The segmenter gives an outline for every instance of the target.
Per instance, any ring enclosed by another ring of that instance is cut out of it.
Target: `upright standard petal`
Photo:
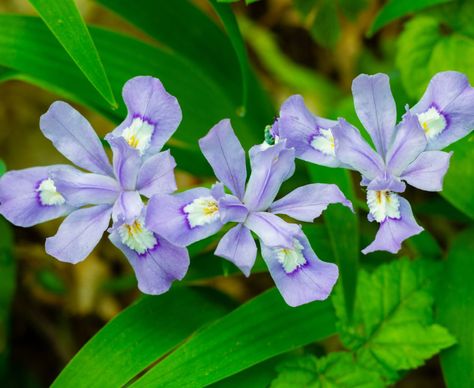
[[[396,106],[390,88],[388,75],[380,73],[372,76],[364,74],[361,74],[353,80],[352,88],[355,110],[361,122],[370,135],[379,154],[385,156],[393,137],[396,121]]]
[[[312,114],[307,108],[301,95],[295,95],[288,98],[282,105],[278,121],[279,133],[281,139],[286,139],[288,147],[295,147],[295,154],[297,158],[310,162],[331,167],[337,167],[341,164],[337,159],[335,155],[334,140],[331,129],[338,123],[336,121],[320,118]]]
[[[166,194],[174,192],[177,188],[174,170],[176,163],[169,150],[148,157],[144,162],[139,172],[137,182],[137,190],[143,195],[149,198],[156,194]]]
[[[152,197],[148,203],[146,219],[146,223],[151,230],[174,244],[181,246],[186,246],[215,234],[221,229],[222,225],[220,218],[218,202],[211,194],[211,190],[203,188],[197,188],[173,195],[157,195]]]
[[[188,269],[190,260],[187,249],[173,245],[160,236],[154,235],[154,246],[141,254],[124,243],[118,227],[108,236],[112,243],[124,253],[134,270],[138,283],[138,287],[144,294],[158,295],[168,291],[175,280],[182,280]]]
[[[137,185],[137,181],[142,163],[142,159],[138,150],[128,145],[124,138],[120,137],[115,137],[110,133],[106,138],[112,148],[113,154],[113,163],[114,173],[123,190],[135,190]]]
[[[76,210],[67,217],[60,226],[56,235],[46,240],[46,252],[58,260],[75,264],[85,259],[89,255],[100,240],[103,234],[109,225],[111,213],[111,206],[105,205],[99,205],[97,206]]]
[[[234,264],[248,277],[255,262],[257,251],[257,247],[249,229],[248,229],[242,224],[238,224],[238,225],[229,230],[221,239],[216,249],[215,254],[228,260]]]
[[[338,269],[335,264],[323,262],[317,257],[304,234],[301,234],[294,240],[291,249],[273,248],[269,247],[262,243],[261,246],[262,255],[269,269],[271,275],[274,280],[276,285],[287,304],[294,307],[317,300],[324,300],[329,296],[338,277]]]
[[[348,123],[344,119],[340,119],[338,125],[333,130],[335,142],[336,155],[338,159],[352,168],[358,171],[366,178],[370,181],[378,176],[383,175],[385,169],[384,162],[381,157],[372,149],[362,137],[357,129]]]
[[[449,167],[449,162],[453,152],[448,153],[441,151],[425,151],[420,156],[404,170],[400,178],[404,180],[410,185],[422,190],[429,191],[441,191],[444,177]]]
[[[467,78],[464,74],[452,71],[447,71],[436,74],[431,80],[422,98],[411,110],[418,118],[423,128],[428,139],[427,150],[440,150],[470,133],[474,127],[474,88],[471,87]]]
[[[74,208],[68,204],[63,196],[57,189],[54,182],[50,177],[51,171],[68,171],[74,168],[64,165],[57,165],[46,167],[38,167],[7,172],[0,179],[0,214],[15,225],[23,227],[28,227],[63,216],[69,213]]]
[[[217,178],[235,194],[239,199],[243,198],[247,173],[245,159],[245,153],[231,126],[230,120],[226,119],[221,121],[212,128],[207,135],[199,140],[201,150],[211,166]]]
[[[409,112],[404,117],[402,122],[397,126],[394,139],[388,150],[386,157],[386,164],[388,169],[393,175],[398,177],[405,169],[412,162],[425,150],[427,143],[426,137],[417,117]]]
[[[284,214],[301,221],[311,222],[316,218],[320,216],[323,211],[331,204],[340,203],[349,208],[353,211],[351,202],[346,199],[344,195],[336,185],[332,184],[309,184],[298,188],[279,200],[273,203],[269,211],[275,214]]]
[[[400,250],[402,242],[407,239],[422,232],[423,228],[419,226],[414,218],[409,202],[405,199],[398,196],[400,218],[394,218],[386,217],[385,220],[380,223],[380,226],[374,241],[361,252],[365,254],[376,251],[387,251],[394,254]]]
[[[295,236],[301,232],[301,226],[296,224],[287,223],[279,217],[273,214],[265,212],[250,213],[244,224],[248,228],[258,235],[265,245],[273,247],[278,246],[287,248],[291,247]]]
[[[85,173],[74,168],[56,170],[51,173],[51,177],[55,183],[57,189],[64,197],[68,204],[77,207],[88,205],[113,204],[119,195],[120,187],[117,181],[110,176],[92,173]]]
[[[57,101],[52,104],[47,112],[41,116],[40,123],[40,127],[45,137],[52,141],[55,147],[67,158],[75,164],[80,167],[93,172],[113,176],[112,168],[106,154],[98,137],[94,130],[86,119],[76,110],[66,103],[61,101]]]
[[[113,206],[112,217],[115,222],[121,220],[127,223],[130,223],[140,215],[143,209],[144,205],[139,193],[136,191],[122,191],[119,195]]]
[[[159,79],[147,76],[141,76],[130,79],[124,86],[123,91],[123,98],[128,110],[128,114],[125,120],[113,132],[115,136],[122,136],[130,145],[138,150],[141,154],[158,152],[174,133],[181,122],[182,117],[182,113],[177,99],[166,91]]]
[[[286,148],[286,142],[283,141],[265,150],[261,150],[257,145],[250,150],[251,165],[252,171],[246,190],[243,201],[249,210],[254,211],[263,211],[269,208],[278,193],[282,183],[294,173],[295,166],[294,161],[294,149],[290,149]]]

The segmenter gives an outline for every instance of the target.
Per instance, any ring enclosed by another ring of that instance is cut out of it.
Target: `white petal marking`
[[[187,219],[191,228],[211,223],[219,219],[219,209],[217,201],[211,196],[206,197],[201,197],[196,199],[184,207],[183,210],[187,215]]]
[[[419,122],[425,132],[427,138],[430,139],[434,138],[437,136],[446,128],[447,124],[446,118],[434,107],[428,108],[428,110],[417,115]]]
[[[306,264],[306,260],[303,254],[303,250],[304,248],[298,240],[294,238],[293,243],[293,249],[277,248],[275,250],[276,255],[277,259],[280,263],[287,274],[289,274],[293,272],[302,266]]]
[[[311,146],[316,150],[321,152],[326,155],[335,156],[335,147],[334,138],[331,129],[325,129],[321,128],[318,135],[313,136],[311,142]]]
[[[146,150],[149,147],[154,130],[154,126],[138,117],[134,118],[130,126],[124,129],[122,133],[122,137],[127,141],[130,146],[139,150],[142,155]]]
[[[387,218],[398,219],[400,218],[399,205],[398,195],[397,194],[387,190],[378,191],[374,190],[367,190],[367,201],[369,208],[371,214],[378,223],[383,222]]]
[[[144,226],[144,221],[141,217],[132,224],[124,224],[119,227],[118,232],[121,238],[122,243],[139,254],[142,254],[151,249],[157,244],[157,240],[153,233]]]
[[[36,190],[38,193],[41,204],[47,206],[52,206],[61,205],[65,203],[65,199],[57,190],[54,181],[50,178],[46,178],[48,179],[43,180],[40,184]]]

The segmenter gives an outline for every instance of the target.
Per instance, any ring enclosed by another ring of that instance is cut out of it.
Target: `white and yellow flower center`
[[[293,272],[297,269],[306,264],[306,260],[303,254],[304,247],[301,244],[297,239],[293,239],[293,249],[280,248],[275,249],[276,257],[286,273],[289,274]]]
[[[377,222],[382,222],[388,217],[394,219],[400,219],[399,204],[398,195],[388,190],[377,191],[375,190],[367,190],[367,201],[369,208],[371,214]]]
[[[57,190],[55,184],[53,180],[49,178],[43,180],[40,184],[36,190],[39,196],[42,205],[50,206],[61,205],[65,203],[65,199]]]
[[[334,138],[332,133],[330,129],[324,129],[322,127],[319,131],[319,134],[314,136],[311,141],[311,145],[314,149],[319,151],[326,155],[335,156],[335,147]]]
[[[417,115],[420,124],[425,132],[428,139],[431,139],[437,136],[446,128],[447,124],[446,118],[433,106],[426,111]]]
[[[208,224],[218,220],[219,216],[219,209],[217,201],[211,196],[206,197],[201,197],[196,199],[184,207],[183,210],[187,215],[187,219],[191,228]]]
[[[138,117],[134,118],[130,126],[124,129],[122,133],[122,137],[127,141],[130,146],[139,150],[142,155],[150,145],[150,144],[154,129],[154,126]]]
[[[139,254],[142,254],[151,249],[158,243],[154,234],[144,226],[144,220],[140,218],[140,219],[135,220],[133,224],[123,224],[118,228],[118,232],[121,238],[122,243]]]

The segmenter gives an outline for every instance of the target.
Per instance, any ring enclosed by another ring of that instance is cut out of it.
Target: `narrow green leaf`
[[[455,153],[451,157],[449,169],[444,179],[442,195],[445,198],[458,209],[474,220],[474,187],[472,183],[474,179],[474,135],[470,135],[469,137],[465,138],[450,146],[449,149]]]
[[[447,327],[457,339],[457,345],[441,353],[441,363],[446,383],[449,388],[474,387],[474,368],[471,367],[474,359],[474,284],[472,280],[474,272],[474,229],[471,228],[460,235],[453,242],[447,258],[445,262],[442,280],[439,284],[438,298],[437,302],[439,322]]]
[[[390,0],[378,13],[367,34],[370,38],[372,36],[383,27],[393,21],[408,14],[417,12],[430,7],[441,4],[453,1],[454,0],[419,0],[415,1],[411,0]]]
[[[369,369],[378,371],[391,384],[399,378],[399,371],[416,368],[440,351],[454,344],[455,340],[445,328],[433,322],[433,288],[439,273],[439,263],[426,260],[409,261],[405,258],[378,267],[371,275],[361,270],[359,277],[353,323],[348,322],[340,292],[336,292],[333,299],[340,322],[341,338],[346,347],[353,351],[359,364]]]
[[[341,32],[340,22],[338,16],[337,3],[332,0],[319,0],[316,10],[316,15],[311,25],[310,30],[311,35],[316,42],[325,47],[331,48],[335,46],[339,39]]]
[[[48,27],[86,77],[97,90],[112,107],[118,107],[104,68],[96,48],[87,28],[73,0],[29,0]]]
[[[271,384],[271,388],[285,388],[293,386],[298,387],[325,388],[351,388],[356,387],[377,388],[381,388],[385,387],[380,375],[376,372],[360,366],[350,353],[346,352],[331,353],[327,356],[319,359],[311,355],[302,356],[283,363],[278,367],[279,375]]]
[[[351,317],[355,300],[359,257],[359,232],[357,215],[352,213],[346,207],[333,205],[329,207],[324,213],[324,219],[328,232],[335,259],[339,268],[340,280],[343,290],[346,313],[348,317]],[[356,208],[355,196],[350,174],[347,170],[339,169],[333,169],[312,164],[308,164],[308,169],[313,182],[322,183],[330,183],[338,185],[338,186],[348,199],[352,201],[354,208]]]
[[[203,386],[216,382],[272,357],[315,341],[323,339],[333,334],[335,317],[329,301],[317,302],[294,308],[287,306],[276,288],[272,289],[248,302],[197,334],[148,372],[132,386],[137,387],[161,386],[174,387]]]
[[[80,350],[53,383],[53,387],[86,387],[123,386],[137,375],[169,352],[188,337],[201,326],[218,318],[229,311],[228,303],[224,303],[222,296],[210,290],[184,287],[175,289],[163,295],[151,297],[147,295],[125,310],[112,320],[100,331]]]
[[[241,115],[245,115],[248,101],[248,88],[250,76],[250,68],[246,48],[238,25],[235,17],[229,5],[219,4],[216,0],[211,0],[211,4],[223,23],[238,59],[241,71],[242,87],[242,110]]]
[[[0,160],[0,178],[6,171],[6,166],[4,162],[2,161],[4,160]]]

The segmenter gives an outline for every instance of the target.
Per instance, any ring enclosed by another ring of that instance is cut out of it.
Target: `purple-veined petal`
[[[149,198],[156,194],[166,194],[174,192],[177,188],[174,170],[176,163],[169,150],[148,157],[144,162],[139,173],[137,183],[137,190],[143,195]]]
[[[401,179],[385,172],[383,175],[378,176],[374,179],[370,181],[363,181],[364,185],[366,185],[368,190],[372,190],[379,191],[387,190],[399,193],[405,191],[406,187],[405,183],[401,181]]]
[[[122,94],[129,113],[126,118],[112,133],[116,136],[123,136],[131,146],[138,149],[141,154],[158,152],[174,133],[181,122],[182,117],[182,113],[177,99],[166,91],[159,79],[147,76],[139,76],[129,80],[124,86]]]
[[[15,225],[23,227],[28,227],[66,215],[74,208],[66,203],[64,197],[52,186],[50,192],[52,196],[50,202],[42,200],[41,193],[41,184],[47,181],[54,186],[54,181],[49,181],[50,175],[53,171],[66,171],[73,170],[72,167],[64,165],[56,165],[47,167],[37,167],[21,170],[10,171],[4,174],[0,179],[0,214]]]
[[[385,156],[390,145],[393,137],[396,121],[396,106],[390,88],[388,75],[379,73],[374,75],[361,74],[353,80],[352,88],[355,110],[360,120],[364,127],[370,135],[378,152],[381,156]]]
[[[294,173],[295,166],[294,159],[294,149],[290,149],[286,148],[286,141],[285,140],[267,149],[262,150],[255,145],[250,151],[250,155],[252,172],[247,186],[243,201],[249,210],[256,211],[262,211],[268,209],[277,195],[282,183]]]
[[[384,163],[380,155],[377,154],[367,143],[362,137],[357,129],[348,123],[344,119],[340,119],[338,124],[332,131],[334,136],[336,155],[339,160],[354,169],[358,171],[365,177],[370,180],[371,180],[384,173]]]
[[[300,233],[301,229],[300,225],[288,223],[283,220],[279,217],[273,214],[265,212],[256,212],[254,213],[250,213],[244,224],[247,228],[251,230],[262,240],[265,245],[270,246],[291,247],[293,242],[294,236]]]
[[[422,98],[410,111],[417,115],[428,137],[428,150],[440,150],[470,133],[474,127],[474,89],[471,87],[467,78],[463,73],[451,71],[437,73],[431,80]]]
[[[281,139],[286,139],[288,147],[295,147],[295,154],[297,158],[310,162],[331,167],[337,167],[341,163],[336,159],[334,151],[334,142],[332,136],[331,128],[337,124],[337,121],[330,120],[318,117],[312,114],[305,105],[303,98],[299,95],[295,95],[290,97],[282,104],[278,121],[279,135]]]
[[[113,155],[113,165],[115,177],[119,182],[123,190],[136,190],[138,176],[142,163],[142,159],[138,150],[130,146],[123,137],[115,137],[111,134],[107,134],[106,139],[112,147]]]
[[[352,205],[350,201],[346,199],[344,195],[336,185],[332,184],[308,184],[294,190],[284,197],[273,203],[269,211],[275,214],[284,214],[301,221],[312,222],[315,218],[319,217],[324,210],[331,204],[340,203],[349,208],[353,211]]]
[[[112,209],[110,205],[99,205],[97,206],[80,209],[73,212],[67,217],[60,226],[55,236],[47,238],[46,243],[46,252],[50,255],[61,261],[75,264],[85,259],[92,251],[99,242],[104,232],[108,228]]]
[[[199,140],[201,150],[211,166],[217,178],[235,194],[238,198],[242,199],[245,189],[245,183],[247,175],[245,160],[245,153],[240,143],[233,130],[229,118],[221,121],[212,128],[207,135]]]
[[[216,249],[215,254],[228,260],[234,264],[248,277],[255,262],[257,251],[257,247],[249,229],[248,229],[242,224],[238,224],[238,225],[229,230],[221,239]]]
[[[100,140],[88,121],[76,110],[66,103],[61,101],[57,101],[52,104],[47,112],[41,116],[40,123],[40,127],[45,137],[52,141],[55,147],[67,158],[75,164],[80,167],[93,172],[113,176],[112,168]]]
[[[204,188],[196,188],[184,192],[172,195],[157,195],[152,197],[148,203],[146,219],[146,223],[152,231],[168,240],[174,244],[181,246],[186,246],[215,234],[221,229],[222,223],[220,220],[218,210],[207,218],[203,217],[200,218],[199,210],[206,210],[199,207],[198,200],[213,202],[213,207],[219,203],[212,197],[211,190]]]
[[[220,198],[218,203],[221,222],[224,224],[230,222],[244,222],[249,212],[246,206],[236,197],[232,195],[227,194]]]
[[[125,223],[129,223],[136,219],[141,213],[143,209],[144,205],[139,193],[136,191],[122,191],[119,195],[113,206],[112,217],[115,222],[122,219]]]
[[[186,248],[179,247],[172,244],[161,237],[155,235],[156,245],[141,255],[123,243],[121,237],[116,228],[109,236],[111,242],[124,253],[134,270],[138,283],[138,287],[140,291],[146,294],[156,295],[161,294],[169,290],[174,281],[183,279],[189,267],[189,256]]]
[[[412,163],[408,167],[401,176],[408,184],[422,190],[429,191],[441,191],[444,177],[449,167],[449,162],[453,152],[448,153],[441,151],[425,151]]]
[[[404,117],[402,122],[396,128],[395,136],[386,156],[386,162],[387,168],[393,175],[398,177],[410,163],[414,161],[426,148],[427,142],[425,134],[416,116],[411,114],[408,112]]]
[[[300,234],[295,240],[291,250],[284,250],[280,248],[272,248],[267,246],[261,242],[261,247],[262,255],[269,269],[271,275],[274,280],[276,285],[287,304],[294,307],[317,300],[324,300],[329,296],[338,277],[338,269],[335,264],[322,261],[317,257],[304,234]]]
[[[407,239],[422,232],[423,228],[418,225],[413,215],[411,207],[408,201],[402,197],[398,197],[400,217],[398,219],[388,217],[380,223],[380,226],[374,241],[361,252],[365,254],[376,251],[387,251],[394,254],[400,250],[402,242]]]
[[[119,195],[120,189],[118,182],[110,176],[92,173],[85,173],[74,168],[57,170],[51,173],[51,177],[54,181],[57,189],[64,197],[68,204],[77,207],[88,205],[113,204]]]

